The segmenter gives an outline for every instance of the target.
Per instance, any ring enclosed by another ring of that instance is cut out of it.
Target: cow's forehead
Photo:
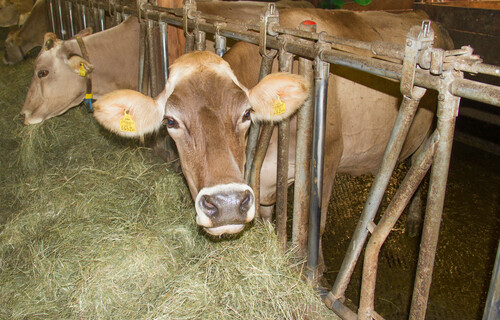
[[[195,79],[204,78],[208,75],[215,75],[219,77],[228,79],[232,82],[248,96],[248,89],[239,82],[231,68],[227,62],[217,55],[213,53],[205,51],[196,51],[179,57],[170,68],[170,72],[165,91],[159,99],[159,104],[164,105],[172,93],[178,85],[188,79]]]

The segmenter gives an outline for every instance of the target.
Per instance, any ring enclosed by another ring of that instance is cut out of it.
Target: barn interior
[[[22,61],[14,65],[0,64],[0,105],[3,111],[1,130],[0,176],[3,182],[0,202],[0,318],[10,319],[103,318],[240,319],[324,319],[335,318],[308,283],[301,280],[304,271],[293,255],[293,250],[282,253],[272,225],[257,223],[236,239],[213,241],[195,226],[193,215],[193,204],[181,174],[175,171],[175,163],[165,163],[137,141],[117,138],[105,130],[80,106],[39,125],[23,126],[20,113],[33,72],[33,63],[40,49],[33,49]],[[500,113],[497,107],[462,99],[455,133],[442,222],[426,319],[479,319],[483,316],[500,237],[500,143],[499,139]],[[316,7],[355,10],[423,10],[447,28],[457,47],[471,45],[487,64],[500,65],[498,54],[500,1],[373,1],[363,7],[353,1],[311,1]],[[378,313],[386,319],[408,319],[419,247],[419,237],[409,237],[404,214],[391,233],[381,252],[375,303]],[[335,182],[323,244],[326,261],[325,285],[330,286],[334,282],[374,177],[338,175]],[[355,309],[359,302],[362,263],[358,263],[346,295],[346,304]],[[401,163],[392,178],[381,208],[386,208],[408,168],[408,163]],[[465,75],[469,78],[499,86],[499,77]],[[4,40],[11,29],[3,26],[0,30],[0,55],[5,54]]]

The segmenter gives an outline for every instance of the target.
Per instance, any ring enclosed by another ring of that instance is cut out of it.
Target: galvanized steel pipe
[[[327,99],[329,72],[330,68],[329,64],[317,58],[315,62],[315,94],[314,115],[313,138],[312,160],[311,173],[311,190],[310,209],[308,239],[308,253],[307,266],[308,278],[315,281],[318,263],[320,234],[323,181],[324,157],[324,150],[326,119]]]
[[[162,69],[165,83],[167,78],[168,80],[168,69],[169,65],[168,56],[168,26],[165,22],[160,22],[159,25],[160,33],[161,45],[161,49]]]

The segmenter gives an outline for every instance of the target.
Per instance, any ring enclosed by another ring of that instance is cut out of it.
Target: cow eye
[[[243,115],[242,120],[244,122],[248,120],[250,120],[251,116],[251,112],[254,110],[250,109],[247,109]]]
[[[48,76],[49,72],[48,70],[41,70],[39,71],[38,71],[37,75],[39,78],[43,78],[47,76]]]
[[[164,121],[164,122],[169,129],[174,129],[179,128],[179,124],[178,123],[174,118],[170,117],[166,117]]]

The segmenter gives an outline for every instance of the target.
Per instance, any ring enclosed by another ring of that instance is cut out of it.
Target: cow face
[[[78,104],[84,99],[86,88],[86,78],[78,73],[83,68],[86,74],[90,73],[94,69],[93,65],[78,55],[73,55],[62,45],[62,41],[58,40],[54,33],[47,33],[44,38],[44,44],[41,51],[34,64],[34,73],[30,87],[23,107],[21,113],[24,117],[24,124],[31,124],[39,123],[46,119],[59,115],[63,113],[73,106]]]
[[[141,135],[157,129],[163,122],[178,148],[181,165],[196,207],[196,221],[208,233],[213,235],[232,234],[240,232],[255,216],[255,197],[253,191],[244,181],[244,172],[246,141],[251,121],[261,120],[270,121],[278,121],[288,117],[300,107],[308,96],[308,85],[303,78],[295,75],[280,73],[267,76],[257,86],[250,90],[241,85],[227,63],[216,55],[208,52],[195,52],[180,57],[171,68],[170,76],[165,89],[155,100],[131,90],[120,90],[111,93],[96,101],[94,115],[99,122],[112,131],[125,136]],[[134,134],[120,131],[119,122],[125,115],[129,115],[135,123],[136,130]]]

